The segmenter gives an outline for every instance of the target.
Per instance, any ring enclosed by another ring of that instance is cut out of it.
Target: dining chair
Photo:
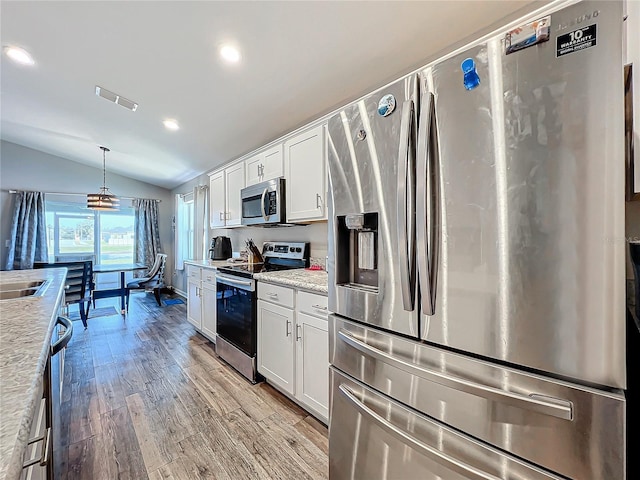
[[[96,255],[92,254],[62,254],[54,256],[54,263],[66,262],[70,262],[91,261],[90,267],[89,278],[89,289],[91,293],[95,290],[96,285],[95,280],[95,275],[93,271],[93,266],[96,262]],[[95,299],[92,298],[93,307],[95,310]]]
[[[149,272],[143,277],[135,279],[132,281],[127,283],[126,290],[126,308],[128,311],[129,302],[129,298],[131,290],[138,290],[153,291],[156,300],[159,306],[162,306],[160,295],[161,289],[165,286],[164,277],[164,272],[167,254],[157,253],[155,259],[154,263]]]
[[[68,315],[68,307],[72,304],[78,304],[79,314],[85,330],[87,327],[87,320],[92,297],[93,272],[92,267],[93,262],[89,260],[84,261],[58,261],[54,263],[38,262],[34,262],[34,268],[67,268],[67,275],[65,283],[64,300],[64,304]]]

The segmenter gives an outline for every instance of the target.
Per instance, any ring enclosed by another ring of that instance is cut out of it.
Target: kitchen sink
[[[0,284],[0,300],[5,300],[23,298],[27,298],[35,296],[42,296],[44,293],[50,281],[46,280],[47,281],[32,281],[16,282]]]

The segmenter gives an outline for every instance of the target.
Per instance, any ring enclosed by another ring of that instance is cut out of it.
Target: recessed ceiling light
[[[166,128],[174,131],[179,129],[180,128],[176,120],[172,119],[167,119],[163,121],[163,123],[165,127]]]
[[[232,46],[228,45],[224,45],[220,50],[220,54],[222,58],[231,63],[238,63],[241,57],[238,49]]]
[[[5,54],[12,60],[17,63],[24,65],[33,66],[35,62],[31,55],[28,52],[21,48],[8,46],[4,48]]]

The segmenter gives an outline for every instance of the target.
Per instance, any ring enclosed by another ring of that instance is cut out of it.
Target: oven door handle
[[[244,286],[251,287],[253,286],[253,281],[251,280],[239,280],[235,278],[219,274],[216,274],[216,279],[220,281],[222,282],[220,283],[227,283]]]

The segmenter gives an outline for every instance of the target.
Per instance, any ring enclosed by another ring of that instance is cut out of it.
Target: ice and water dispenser
[[[378,290],[378,212],[357,214],[337,215],[337,259],[335,267],[336,283],[340,285],[374,291]]]

